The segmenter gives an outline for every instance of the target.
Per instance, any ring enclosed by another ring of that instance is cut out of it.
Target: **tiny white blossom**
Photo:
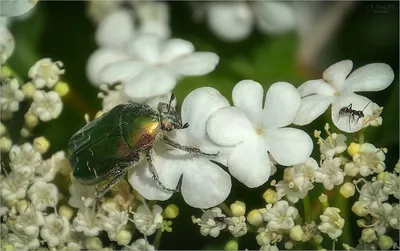
[[[190,42],[180,39],[173,39],[165,41],[156,35],[147,34],[143,34],[129,41],[123,49],[119,48],[101,48],[92,55],[88,63],[88,76],[94,76],[93,82],[105,84],[119,82],[123,84],[124,92],[131,100],[142,101],[155,96],[163,95],[172,91],[176,84],[178,79],[184,76],[197,76],[204,75],[214,70],[220,58],[216,54],[209,52],[194,52],[194,47]]]
[[[31,112],[37,116],[38,116],[41,121],[48,121],[57,118],[60,114],[62,110],[63,106],[59,95],[54,91],[45,92],[43,91],[35,91],[33,95],[33,101],[30,108],[30,112]]]
[[[264,221],[268,222],[266,226],[270,231],[286,230],[290,230],[295,225],[294,220],[298,214],[298,210],[295,208],[289,205],[287,201],[282,200],[277,202],[273,205],[268,203],[265,209],[260,209],[260,213],[262,214]]]
[[[140,205],[137,209],[133,214],[133,222],[138,230],[143,234],[149,236],[155,233],[156,231],[160,226],[163,220],[163,218],[161,214],[163,210],[160,206],[156,205],[153,206],[153,210],[151,212],[148,207],[144,205]]]
[[[170,37],[171,32],[169,24],[169,8],[168,4],[164,2],[142,1],[136,1],[138,2],[133,2],[140,24],[138,31],[142,33],[146,33],[155,34],[159,35],[161,37],[166,38]]]
[[[69,205],[75,208],[81,208],[86,206],[87,207],[91,205],[95,202],[95,186],[83,185],[73,177],[72,173],[70,174],[72,182],[70,186],[69,187],[70,196],[68,202]]]
[[[383,202],[387,200],[388,198],[388,194],[383,190],[384,182],[379,180],[378,180],[371,183],[372,182],[367,182],[361,187],[359,200],[362,201],[366,202],[369,204],[371,204],[376,201]]]
[[[364,119],[364,127],[372,126],[377,127],[383,124],[383,118],[380,116],[383,110],[383,107],[381,107],[378,105],[374,103],[373,105],[372,103],[372,114],[370,115],[366,115]]]
[[[20,89],[17,79],[13,79],[11,80],[6,82],[5,84],[1,85],[0,92],[0,97],[1,111],[16,112],[19,108],[19,104],[24,98],[23,92]]]
[[[325,139],[324,139],[320,136],[320,132],[316,131],[315,135],[318,139],[318,143],[320,147],[321,154],[325,156],[325,158],[329,159],[333,159],[333,157],[337,154],[343,153],[347,148],[346,141],[347,137],[345,135],[341,134],[331,133],[329,130],[329,124],[325,124],[325,130],[328,135],[329,136]]]
[[[11,147],[9,154],[10,160],[10,166],[12,171],[19,175],[21,179],[26,179],[28,180],[32,178],[35,173],[36,168],[38,168],[42,161],[42,157],[40,153],[36,151],[30,143],[25,143],[20,146],[15,145]]]
[[[40,247],[39,239],[37,238],[25,238],[25,236],[18,235],[13,233],[9,233],[4,239],[2,244],[10,244],[17,250],[29,250],[36,249]]]
[[[307,242],[313,239],[318,238],[319,235],[320,237],[320,232],[317,225],[316,225],[314,221],[310,222],[312,223],[305,223],[303,227],[302,225],[303,234],[302,237],[302,242]]]
[[[332,65],[324,71],[322,79],[308,81],[302,84],[298,89],[302,97],[301,105],[294,124],[303,125],[310,123],[326,111],[332,103],[332,121],[341,131],[348,132],[355,132],[364,127],[364,122],[366,115],[371,116],[373,112],[374,103],[367,98],[357,94],[354,92],[375,91],[379,91],[387,88],[393,81],[394,77],[394,73],[392,69],[388,64],[378,63],[369,64],[358,69],[349,75],[353,67],[353,62],[350,60],[344,60]],[[354,110],[361,110],[364,114],[365,118],[353,117],[348,114],[343,115],[338,112],[343,108],[350,107]]]
[[[277,190],[278,198],[282,198],[285,194],[290,202],[295,203],[300,199],[302,199],[307,195],[308,191],[312,190],[314,187],[313,183],[316,175],[315,173],[318,168],[318,164],[313,158],[309,158],[306,162],[296,165],[291,168],[285,168],[284,173],[284,178],[275,185]]]
[[[259,245],[263,247],[266,246],[267,246],[272,244],[273,246],[282,241],[282,236],[283,235],[278,232],[273,231],[268,228],[261,228],[256,232],[260,233],[256,236],[256,240]]]
[[[50,183],[46,183],[45,181],[41,180],[37,180],[29,189],[27,193],[29,198],[36,209],[36,210],[41,211],[45,210],[48,207],[55,207],[58,202],[58,189],[54,184]]]
[[[73,228],[78,232],[82,232],[86,236],[97,236],[99,233],[101,229],[97,226],[97,222],[96,213],[94,208],[82,207],[78,210],[76,217],[73,220]]]
[[[308,134],[301,130],[293,128],[286,127],[293,122],[300,104],[300,96],[295,87],[285,82],[278,82],[270,86],[263,105],[264,90],[260,84],[251,80],[242,80],[232,90],[232,99],[235,106],[221,108],[211,115],[207,123],[207,132],[211,140],[219,145],[233,147],[232,152],[229,157],[227,165],[232,176],[236,178],[250,188],[261,186],[269,179],[271,171],[269,152],[278,164],[288,166],[298,164],[307,160],[313,148],[313,143]]]
[[[342,163],[342,159],[338,157],[335,158],[331,160],[329,158],[322,162],[321,166],[316,172],[316,177],[315,181],[319,183],[323,183],[324,187],[328,190],[332,190],[333,189],[335,185],[339,185],[343,183],[344,179],[344,173],[342,169],[340,167]]]
[[[115,241],[117,240],[117,236],[120,231],[123,230],[128,222],[128,213],[125,211],[120,211],[118,207],[117,209],[112,201],[107,203],[103,203],[101,207],[101,211],[97,214],[98,222],[97,220],[97,225],[102,229],[106,231],[110,240]]]
[[[386,216],[388,222],[390,226],[394,229],[400,229],[400,204],[395,204],[392,208],[392,209]]]
[[[390,213],[393,211],[393,207],[391,204],[387,203],[382,203],[378,201],[375,201],[368,205],[369,212],[372,217],[373,225],[372,223],[373,228],[379,236],[380,236],[386,233],[388,227],[389,227],[394,224],[390,224],[392,220],[392,217],[397,215]]]
[[[43,216],[41,212],[36,210],[32,205],[28,205],[17,217],[15,223],[15,229],[20,232],[22,232],[28,236],[37,238],[39,233],[39,227],[43,225],[44,224],[44,220]]]
[[[224,220],[221,221],[216,219],[217,218],[225,219],[225,215],[223,214],[221,209],[217,207],[213,208],[205,211],[201,217],[201,218],[194,219],[193,222],[198,224],[200,227],[200,233],[204,236],[210,235],[212,237],[216,238],[220,233],[220,231],[226,228],[226,224]]]
[[[2,198],[6,201],[10,201],[22,199],[26,196],[27,189],[29,185],[29,181],[25,179],[22,178],[16,174],[12,172],[11,173],[6,176],[7,177],[1,176],[0,188],[1,186],[1,194]]]
[[[393,195],[395,198],[400,199],[400,177],[398,174],[394,173],[387,173],[387,174],[384,179],[384,184],[383,191],[388,194],[391,195]]]
[[[11,55],[15,47],[15,43],[14,38],[12,34],[8,29],[6,25],[1,22],[0,23],[0,63],[2,64],[6,62],[6,61]]]
[[[382,149],[378,149],[373,145],[369,143],[365,143],[360,145],[360,149],[359,153],[354,154],[353,158],[353,162],[348,163],[345,165],[345,169],[357,169],[361,176],[365,177],[371,174],[375,173],[379,173],[383,172],[386,166],[384,162],[385,158],[385,154]]]
[[[66,160],[65,152],[64,151],[60,151],[55,153],[50,158],[42,162],[39,166],[35,168],[36,175],[38,175],[37,179],[40,179],[48,182],[53,180],[58,171],[60,170],[62,163],[63,160]]]
[[[145,239],[138,239],[129,246],[126,246],[121,249],[124,251],[155,251],[155,250],[154,246],[150,245]]]
[[[70,224],[68,220],[66,218],[58,216],[54,213],[49,215],[44,218],[45,222],[43,226],[40,231],[40,235],[43,240],[47,242],[47,244],[51,247],[55,247],[61,244],[67,239],[70,229]]]
[[[340,209],[333,207],[329,207],[325,209],[324,213],[320,216],[321,222],[318,228],[321,232],[328,234],[330,238],[334,240],[336,239],[342,234],[345,221],[340,215]]]
[[[247,232],[246,217],[242,216],[238,216],[240,217],[232,217],[227,220],[228,229],[234,237],[240,237],[246,234]]]
[[[46,86],[46,87],[51,88],[59,81],[59,75],[64,74],[65,70],[62,69],[63,65],[63,63],[59,61],[55,62],[54,62],[49,58],[45,58],[38,61],[29,69],[28,75],[31,79],[32,77],[32,82],[35,84],[36,88],[40,89]]]

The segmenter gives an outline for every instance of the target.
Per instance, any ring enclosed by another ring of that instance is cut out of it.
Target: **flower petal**
[[[0,1],[0,16],[10,17],[19,16],[24,14],[31,10],[37,3],[37,1],[23,0],[21,0],[15,1],[11,0]]]
[[[369,64],[355,70],[347,79],[345,88],[351,92],[368,91],[380,91],[387,88],[394,80],[394,73],[392,69],[389,65],[382,63],[372,63],[374,64]]]
[[[301,98],[301,103],[300,108],[293,123],[297,125],[306,125],[310,123],[324,113],[335,98],[336,97],[316,94],[317,95],[314,95],[308,96],[302,99]]]
[[[231,155],[228,161],[228,167],[231,175],[250,188],[258,187],[265,183],[268,179],[270,175],[270,161],[264,144],[263,139],[258,136],[253,136],[248,138],[242,143],[236,146]]]
[[[189,127],[186,129],[192,138],[196,139],[202,139],[206,134],[206,125],[207,121],[214,112],[224,107],[228,107],[230,105],[228,100],[217,90],[213,88],[209,87],[203,87],[195,90],[188,94],[188,96],[184,99],[181,110],[182,118],[183,123],[189,123]]]
[[[133,100],[141,100],[150,98],[155,96],[164,95],[172,91],[176,84],[176,78],[167,70],[163,68],[153,67],[149,67],[133,78],[123,82],[124,86],[124,91],[127,96]]]
[[[341,90],[342,89],[346,78],[351,71],[353,67],[353,62],[350,60],[344,60],[339,62],[332,65],[325,70],[323,74],[323,78],[326,82],[334,87],[339,90]]]
[[[194,48],[193,44],[188,41],[181,39],[170,39],[162,46],[160,55],[160,59],[161,59],[165,62],[169,62],[174,59],[190,54],[194,52]]]
[[[361,111],[365,117],[365,115],[372,115],[374,106],[372,101],[367,98],[360,95],[354,94],[343,96],[339,96],[332,104],[332,120],[336,127],[340,129],[341,131],[351,133],[358,131],[363,127],[364,122],[364,118],[357,115],[351,116],[349,113],[345,114],[339,114],[340,109],[348,107],[350,104],[352,110]]]
[[[264,127],[269,128],[274,128],[283,127],[288,125],[292,123],[296,117],[298,111],[300,106],[301,100],[300,95],[296,88],[292,85],[286,82],[277,82],[270,86],[269,90],[267,91],[264,108],[263,115],[263,121]]]
[[[322,94],[328,96],[333,96],[335,92],[335,90],[332,86],[327,83],[322,79],[317,79],[319,80],[311,80],[307,81],[301,85],[297,88],[302,98],[310,95],[313,94]]]
[[[288,166],[298,164],[306,161],[310,155],[313,149],[313,144],[312,140],[308,134],[301,130],[292,128],[281,128],[277,129],[269,129],[263,134],[267,145],[268,150],[271,154],[274,159],[281,165]]]
[[[219,58],[217,54],[210,52],[196,52],[189,55],[178,58],[170,62],[169,67],[176,72],[183,75],[192,76],[197,76],[204,75],[214,70],[219,61]]]
[[[249,80],[243,80],[236,84],[232,92],[232,99],[235,106],[240,108],[246,115],[249,119],[256,127],[260,127],[262,124],[262,107],[263,101],[264,91],[261,85],[255,81]]]
[[[275,33],[280,33],[285,32],[292,29],[296,26],[295,14],[293,8],[290,3],[283,2],[261,1],[256,1],[251,3],[257,23],[259,29],[263,32],[268,34]]]
[[[209,161],[208,159],[200,157],[195,157],[182,163],[183,173],[184,173],[181,190],[184,199],[190,206],[203,209],[213,207],[225,201],[229,194],[232,187],[230,175],[219,166]]]
[[[207,122],[207,132],[211,140],[220,145],[225,146],[231,146],[239,143],[243,141],[250,135],[255,135],[255,129],[247,117],[241,109],[236,107],[227,107],[219,110],[212,114],[210,118]]]
[[[131,60],[127,59],[129,60],[125,60],[117,62],[111,63],[105,66],[101,72],[99,72],[99,78],[102,82],[107,83],[114,83],[114,82],[127,80],[135,77],[141,72],[142,72],[145,67],[145,66],[144,62]]]
[[[91,83],[95,85],[99,85],[103,83],[99,78],[100,73],[106,65],[123,60],[125,60],[129,57],[125,53],[121,51],[116,49],[107,48],[103,48],[96,51],[89,57],[86,69],[86,72],[87,76]]]
[[[104,46],[121,47],[134,35],[134,21],[132,16],[132,12],[125,9],[120,9],[112,12],[103,19],[101,21],[96,31],[95,37],[96,41],[100,46]]]
[[[159,62],[160,58],[160,47],[163,41],[162,38],[154,34],[143,34],[133,39],[127,43],[126,48],[127,52],[133,56],[137,57],[149,63],[155,64]]]

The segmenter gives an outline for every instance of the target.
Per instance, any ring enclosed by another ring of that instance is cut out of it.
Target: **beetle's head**
[[[161,116],[161,124],[162,122],[161,128],[164,130],[170,131],[176,129],[183,129],[188,127],[190,125],[187,123],[183,124],[182,121],[181,116],[171,104],[175,98],[175,94],[172,94],[170,99],[169,104],[162,102],[159,103],[157,108]]]

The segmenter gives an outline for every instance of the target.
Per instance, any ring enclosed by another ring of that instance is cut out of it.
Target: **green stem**
[[[311,202],[310,197],[308,193],[305,198],[303,200],[304,216],[306,222],[310,223],[312,219],[312,217]]]
[[[227,206],[225,202],[221,203],[219,206],[228,216],[233,217],[233,214],[229,207]]]
[[[159,244],[160,246],[160,241],[162,236],[163,230],[162,232],[161,228],[159,228],[156,233],[156,235],[153,242],[153,246],[154,246],[157,251],[158,249]]]
[[[365,141],[364,136],[364,130],[363,128],[360,132],[359,137],[359,142],[360,144],[364,144]]]

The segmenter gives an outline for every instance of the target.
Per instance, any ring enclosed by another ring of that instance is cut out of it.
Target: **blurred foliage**
[[[389,64],[395,71],[396,78],[393,84],[384,91],[363,94],[385,108],[383,112],[384,124],[379,128],[367,128],[365,139],[379,147],[388,147],[386,165],[391,170],[399,157],[399,87],[398,83],[399,55],[399,2],[357,2],[356,7],[346,18],[339,30],[332,38],[316,62],[317,68],[306,72],[296,62],[298,39],[295,33],[276,36],[266,36],[254,32],[251,37],[240,43],[224,43],[210,33],[205,24],[197,24],[192,21],[190,10],[186,2],[170,2],[172,36],[190,40],[199,51],[215,51],[220,57],[220,62],[215,71],[206,76],[185,78],[174,89],[180,103],[190,91],[202,86],[210,86],[217,89],[230,100],[233,86],[240,80],[251,79],[260,82],[266,91],[271,84],[277,81],[287,81],[297,86],[309,79],[320,78],[322,71],[332,64],[344,59],[353,59],[355,69],[371,62],[383,62]],[[101,109],[101,103],[97,96],[98,90],[89,83],[85,73],[86,62],[89,56],[97,47],[94,38],[95,27],[90,21],[86,13],[87,3],[79,1],[40,1],[31,15],[24,20],[13,22],[11,29],[16,41],[16,50],[7,63],[22,77],[26,79],[28,70],[37,60],[46,57],[61,61],[65,64],[66,74],[61,78],[70,84],[71,92],[64,100],[64,109],[60,118],[40,126],[36,130],[36,135],[43,135],[50,139],[52,152],[66,148],[69,137],[84,124],[83,114],[89,113],[92,118],[96,112]],[[201,216],[202,212],[191,208],[184,203],[182,198],[178,193],[168,203],[176,203],[180,208],[180,215],[173,223],[174,232],[163,235],[160,249],[221,249],[231,238],[229,233],[222,233],[218,239],[200,236],[199,228],[191,223],[191,215]],[[250,190],[236,180],[227,201],[228,205],[238,199],[246,202],[248,211],[265,206],[262,196],[269,184]],[[352,224],[347,226],[340,240],[353,245],[361,235],[353,217]],[[303,129],[312,135],[315,129],[322,130],[325,123],[330,121],[330,111]],[[250,233],[239,239],[239,248],[258,249],[254,233]],[[348,214],[350,200],[343,199],[336,188],[328,193],[342,209],[348,209],[343,213]],[[314,218],[321,214],[318,199],[319,194],[315,190],[311,197]],[[282,168],[274,178],[278,180],[282,178]],[[313,156],[319,160],[317,145]],[[302,212],[302,201],[297,206]],[[348,135],[349,140],[353,139],[354,135]],[[327,247],[331,245],[326,237]],[[22,125],[23,121],[13,121]],[[357,231],[352,231],[351,227],[356,227]],[[337,244],[338,249],[342,248],[341,244]],[[186,241],[180,241],[184,235]],[[301,248],[313,248],[308,245]],[[142,237],[137,235],[133,238]],[[17,135],[19,131],[12,134]]]

